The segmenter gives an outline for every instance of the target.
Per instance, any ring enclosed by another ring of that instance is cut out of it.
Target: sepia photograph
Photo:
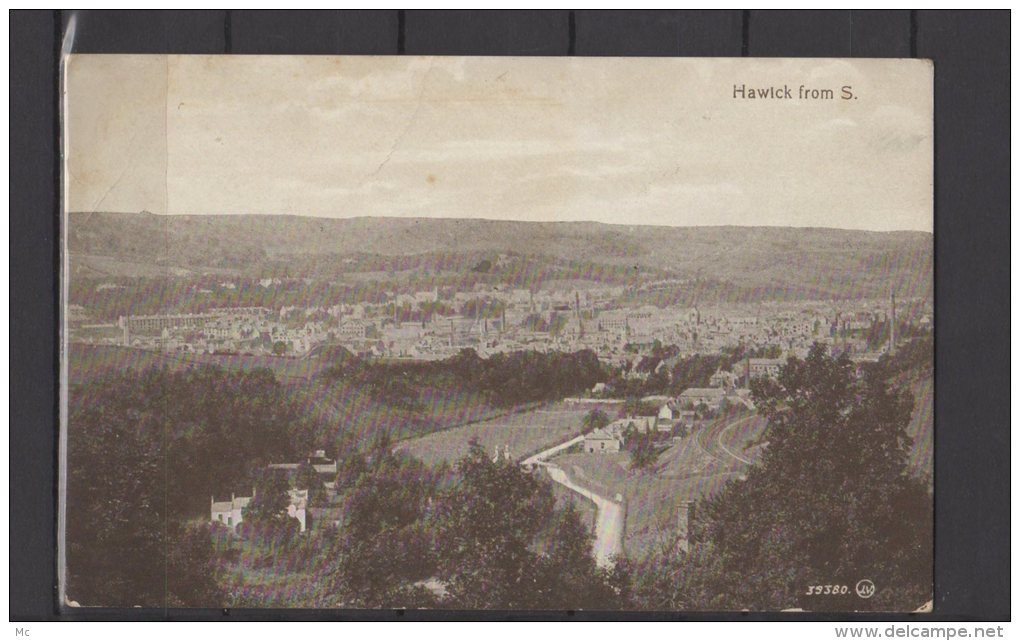
[[[930,612],[933,606],[934,368],[933,65],[922,59],[126,55],[70,54],[61,81],[63,168],[58,551],[61,608],[241,608],[687,612]]]

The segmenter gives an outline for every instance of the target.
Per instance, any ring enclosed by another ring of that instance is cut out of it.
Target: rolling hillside
[[[332,278],[364,268],[366,256],[377,257],[373,265],[392,271],[404,266],[422,269],[458,269],[501,254],[550,257],[560,264],[577,264],[581,273],[596,264],[611,270],[637,270],[655,277],[706,278],[747,288],[768,288],[774,291],[792,290],[808,295],[870,295],[894,289],[903,295],[928,296],[932,286],[932,235],[920,232],[873,232],[810,228],[729,227],[665,227],[612,225],[584,222],[555,223],[449,219],[375,218],[326,219],[291,216],[171,216],[99,212],[70,214],[68,236],[73,274],[125,276],[219,273],[257,276],[282,266],[295,276]]]

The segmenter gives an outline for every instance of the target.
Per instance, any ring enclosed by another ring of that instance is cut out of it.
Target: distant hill
[[[415,256],[433,254],[479,257],[507,254],[545,256],[558,261],[626,267],[650,273],[730,282],[740,287],[829,291],[894,289],[902,295],[931,295],[933,235],[921,232],[876,232],[815,228],[740,227],[673,227],[614,225],[590,222],[527,222],[466,219],[374,218],[335,219],[256,215],[164,216],[147,213],[70,213],[68,241],[74,275],[153,275],[178,272],[260,274],[272,265],[289,265],[323,274],[322,265],[339,265],[350,256]]]

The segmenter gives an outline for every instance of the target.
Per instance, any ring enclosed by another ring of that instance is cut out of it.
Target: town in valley
[[[932,66],[922,60],[867,60],[405,56],[73,56],[66,61],[61,278],[63,537],[58,559],[59,599],[65,607],[364,610],[718,612],[722,611],[909,612],[932,608],[934,373],[935,315],[932,216]]]
[[[366,467],[383,454],[418,464],[434,486],[422,490],[421,518],[428,520],[436,494],[470,456],[483,456],[488,465],[515,465],[524,476],[545,480],[558,506],[573,506],[588,532],[594,566],[610,573],[621,563],[661,564],[662,549],[688,559],[699,504],[720,495],[731,481],[743,481],[768,447],[766,409],[758,405],[764,381],[778,382],[789,362],[845,358],[853,380],[864,381],[869,368],[886,367],[914,396],[905,461],[912,475],[930,484],[931,394],[930,343],[934,327],[930,291],[896,290],[892,283],[925,282],[903,258],[894,279],[873,279],[853,295],[839,296],[839,283],[827,294],[792,284],[777,292],[738,287],[723,280],[641,266],[632,268],[517,253],[474,249],[461,255],[329,258],[345,267],[331,277],[202,268],[186,263],[138,277],[118,262],[89,253],[81,260],[66,319],[74,384],[79,394],[111,376],[172,376],[159,384],[190,386],[190,378],[268,372],[307,433],[286,422],[258,428],[289,434],[290,444],[242,452],[231,428],[220,427],[235,473],[216,468],[226,462],[205,451],[190,463],[197,477],[181,487],[180,510],[189,522],[213,527],[219,580],[237,602],[257,605],[322,603],[321,586],[311,568],[305,578],[254,579],[258,563],[284,563],[251,528],[266,520],[265,494],[275,492],[274,514],[292,524],[294,538],[311,547],[357,528],[352,521]],[[408,584],[428,603],[448,603],[448,585],[431,566]],[[184,425],[213,420],[184,399],[181,419],[154,418]],[[287,593],[293,579],[315,597]]]

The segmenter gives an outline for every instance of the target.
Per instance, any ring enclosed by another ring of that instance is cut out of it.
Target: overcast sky
[[[67,200],[70,209],[181,214],[289,214],[336,217],[371,216],[452,217],[529,220],[592,220],[610,223],[670,225],[781,225],[883,230],[932,230],[932,70],[925,61],[833,60],[385,57],[108,56],[74,56],[67,66]],[[759,87],[790,85],[794,100],[734,100],[733,84]],[[797,101],[799,85],[835,90],[850,84],[857,100]]]

